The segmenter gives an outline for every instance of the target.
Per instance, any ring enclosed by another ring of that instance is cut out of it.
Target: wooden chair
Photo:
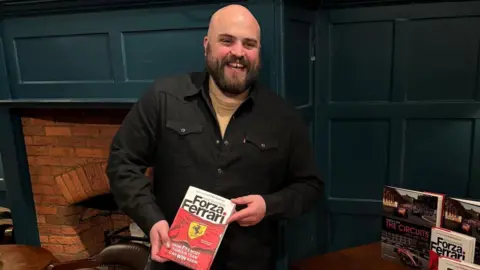
[[[94,258],[56,263],[49,265],[48,270],[87,270],[100,269],[97,267],[116,267],[113,269],[132,270],[144,270],[151,250],[146,246],[142,244],[131,242],[125,242],[123,243],[114,244],[105,248],[96,256]]]

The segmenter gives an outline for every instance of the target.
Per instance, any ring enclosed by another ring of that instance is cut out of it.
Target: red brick
[[[30,156],[27,157],[28,165],[30,166],[35,165],[35,161],[34,157]]]
[[[49,150],[47,147],[43,146],[28,146],[27,144],[26,149],[27,155],[32,156],[44,156],[49,154]]]
[[[54,207],[45,206],[41,206],[37,205],[36,208],[36,213],[39,214],[49,215],[49,214],[53,215],[57,214],[57,209]]]
[[[53,253],[62,253],[64,252],[63,245],[53,244],[42,244],[41,246],[46,249],[52,252]]]
[[[79,244],[81,245],[82,243],[79,237],[80,236],[62,236],[50,235],[49,238],[50,243],[55,243],[69,245],[74,245]]]
[[[53,118],[49,116],[46,117],[42,119],[40,118],[30,118],[30,124],[34,125],[38,125],[42,126],[49,125],[53,124]]]
[[[43,243],[48,243],[49,241],[49,237],[47,236],[42,236],[42,235],[38,238],[40,238],[40,242]]]
[[[51,175],[56,176],[62,174],[66,171],[66,168],[62,167],[50,167],[51,171]]]
[[[79,233],[71,226],[56,225],[52,225],[48,224],[50,225],[40,225],[38,228],[40,234],[43,235],[61,235],[59,236],[68,235],[76,235]]]
[[[57,207],[57,211],[59,215],[64,216],[68,216],[76,214],[79,214],[83,212],[84,210],[84,208],[77,206],[78,207],[73,206],[70,206],[66,207]]]
[[[25,144],[27,145],[31,145],[33,144],[33,140],[32,136],[24,136]]]
[[[42,203],[42,196],[40,195],[34,195],[34,200],[35,204],[39,204]]]
[[[102,137],[113,138],[113,137],[116,133],[117,132],[119,127],[103,127],[100,131],[100,136]]]
[[[66,216],[48,215],[46,216],[45,217],[46,223],[53,225],[61,225],[76,226],[78,225],[80,220],[80,216],[78,215]]]
[[[50,195],[42,197],[42,203],[46,205],[67,206],[66,205],[68,204],[65,198],[61,195]]]
[[[34,164],[37,165],[43,165],[58,166],[62,166],[62,162],[61,158],[57,157],[40,156],[34,158]]]
[[[43,185],[48,185],[53,186],[51,185],[56,185],[56,183],[53,176],[38,176],[37,181],[35,181],[35,183]],[[33,180],[32,183],[34,182]]]
[[[86,138],[78,137],[57,137],[58,145],[59,146],[78,147],[86,147],[87,145],[87,140]]]
[[[51,176],[52,174],[52,172],[51,167],[47,166],[36,166],[37,170],[37,174],[40,176]]]
[[[76,126],[71,128],[72,130],[72,135],[75,136],[80,136],[95,137],[99,136],[100,132],[100,128],[98,127],[91,126],[85,125],[81,125],[83,126]]]
[[[43,126],[24,126],[23,129],[23,134],[28,136],[29,135],[45,135],[45,130]]]
[[[108,158],[109,154],[108,151],[107,151],[103,149],[85,148],[77,148],[75,149],[75,153],[78,157],[93,158]]]
[[[46,217],[43,215],[38,215],[37,213],[37,223],[41,224],[45,224],[46,222]]]
[[[49,126],[48,126],[46,127],[45,128],[45,134],[48,136],[71,136],[71,131],[70,127]]]
[[[49,186],[48,185],[34,184],[32,187],[33,192],[34,194],[45,195],[51,195],[56,194],[57,190],[56,191],[57,187]]]
[[[68,254],[76,254],[82,251],[84,251],[87,249],[82,245],[64,245],[63,248],[64,248],[64,252]]]
[[[91,148],[109,148],[112,141],[112,138],[89,138],[87,141],[87,146]]]
[[[61,159],[61,163],[63,166],[70,167],[78,166],[83,164],[87,161],[86,160],[85,158],[67,157],[62,157]]]
[[[49,154],[52,156],[59,156],[63,157],[66,156],[70,156],[74,154],[74,148],[72,147],[52,147],[50,148],[49,149]]]
[[[63,175],[60,175],[55,177],[56,182],[58,187],[63,195],[67,201],[68,202],[74,202],[74,197],[76,196],[75,194],[71,194],[70,190],[66,184],[62,176]]]
[[[33,144],[36,145],[56,145],[57,143],[57,139],[56,137],[38,136],[34,136],[32,137],[33,141]]]

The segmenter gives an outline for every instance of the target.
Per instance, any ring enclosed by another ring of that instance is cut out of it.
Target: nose
[[[242,44],[238,42],[233,46],[231,48],[231,54],[238,58],[240,58],[244,56],[244,51],[243,46]]]

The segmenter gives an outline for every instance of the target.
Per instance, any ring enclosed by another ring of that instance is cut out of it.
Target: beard
[[[222,59],[213,58],[211,54],[211,49],[209,45],[207,45],[206,56],[206,64],[208,72],[220,90],[224,93],[233,95],[237,95],[242,93],[249,89],[258,79],[260,66],[260,63],[253,65],[244,57],[239,58],[232,55],[229,55]],[[225,70],[230,63],[237,63],[243,66],[244,74],[230,75],[225,74]]]

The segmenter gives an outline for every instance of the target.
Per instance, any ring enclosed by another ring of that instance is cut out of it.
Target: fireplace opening
[[[109,193],[106,194],[98,195],[77,203],[74,205],[86,208],[81,217],[80,222],[86,221],[94,218],[98,216],[110,217],[113,215],[121,215],[124,213],[120,211],[114,199],[113,194]],[[106,229],[104,232],[105,243],[105,247],[114,244],[121,242],[128,241],[134,241],[141,242],[147,245],[149,240],[142,232],[140,235],[137,233],[132,235],[132,224],[129,224],[122,227],[114,229]]]
[[[26,109],[16,112],[20,114],[28,162],[38,228],[41,246],[51,251],[59,261],[83,259],[96,255],[107,245],[120,241],[138,240],[145,243],[145,235],[138,229],[136,234],[130,233],[138,226],[127,216],[119,210],[109,190],[108,180],[105,172],[111,141],[127,113],[129,109],[108,109],[104,108],[86,109],[53,109]],[[131,236],[137,237],[139,234],[140,238],[127,238]]]

